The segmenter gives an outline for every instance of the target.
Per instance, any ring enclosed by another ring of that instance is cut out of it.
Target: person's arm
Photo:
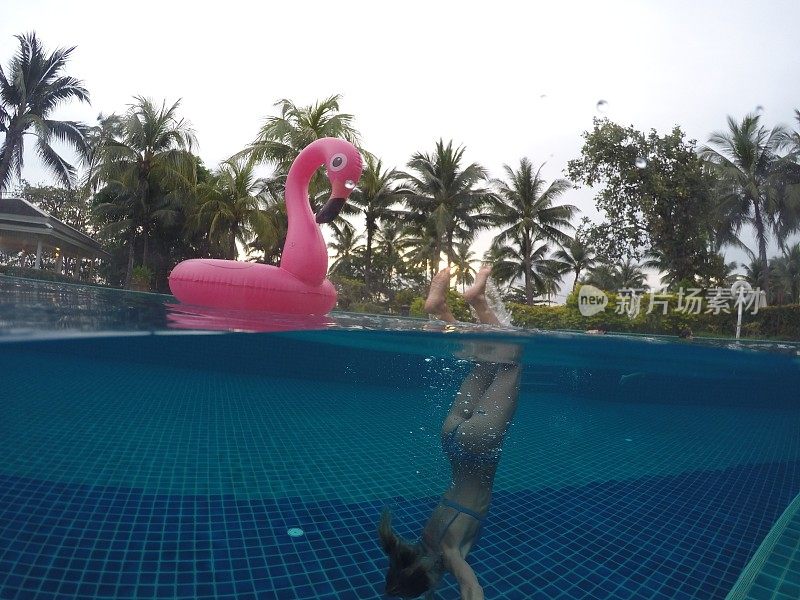
[[[469,564],[458,554],[454,553],[446,557],[447,562],[449,569],[453,574],[458,582],[461,594],[461,600],[484,600],[484,594],[475,574]]]

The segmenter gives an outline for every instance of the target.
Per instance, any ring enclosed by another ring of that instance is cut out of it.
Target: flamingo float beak
[[[338,215],[342,209],[346,200],[345,198],[341,198],[331,197],[326,203],[318,212],[316,215],[316,222],[319,224],[331,223]]]

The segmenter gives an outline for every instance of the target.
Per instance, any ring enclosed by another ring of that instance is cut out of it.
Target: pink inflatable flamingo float
[[[359,179],[362,169],[361,156],[354,146],[345,140],[334,138],[323,138],[315,141],[301,151],[289,170],[285,193],[288,221],[288,232],[279,267],[265,264],[213,259],[193,259],[181,262],[170,272],[169,283],[173,295],[183,303],[220,308],[258,310],[288,314],[325,315],[336,305],[336,289],[326,277],[328,264],[327,247],[317,223],[330,223],[337,216]],[[309,203],[308,188],[312,176],[320,166],[324,166],[332,189],[331,197],[316,216],[316,222]]]

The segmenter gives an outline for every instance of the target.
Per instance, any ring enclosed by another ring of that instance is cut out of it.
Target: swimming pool
[[[377,543],[376,528],[382,507],[391,506],[398,533],[414,539],[449,481],[449,469],[440,447],[439,428],[470,361],[463,349],[476,341],[521,345],[524,363],[518,412],[506,440],[485,533],[469,557],[489,598],[724,598],[769,530],[800,490],[800,354],[791,344],[757,348],[540,332],[497,332],[467,328],[449,333],[425,330],[425,321],[340,314],[301,331],[302,320],[260,320],[252,315],[187,313],[162,296],[0,278],[0,598],[229,598],[366,599],[382,597],[386,560]],[[187,330],[200,323],[213,330],[233,323],[239,329],[278,329],[269,333]],[[448,578],[436,597],[458,598],[454,582]]]

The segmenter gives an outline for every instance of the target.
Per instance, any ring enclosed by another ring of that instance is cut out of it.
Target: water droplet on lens
[[[345,184],[344,184],[346,188],[351,190],[355,188],[356,184],[354,181],[350,180],[346,180]]]
[[[645,158],[641,157],[637,157],[635,161],[635,166],[640,169],[644,169],[647,165],[647,161]]]
[[[606,110],[608,103],[606,100],[602,99],[596,103],[596,107],[598,111],[603,112]]]
[[[764,109],[763,105],[757,105],[755,110],[757,111],[755,112],[759,112],[759,113],[764,111]]]

